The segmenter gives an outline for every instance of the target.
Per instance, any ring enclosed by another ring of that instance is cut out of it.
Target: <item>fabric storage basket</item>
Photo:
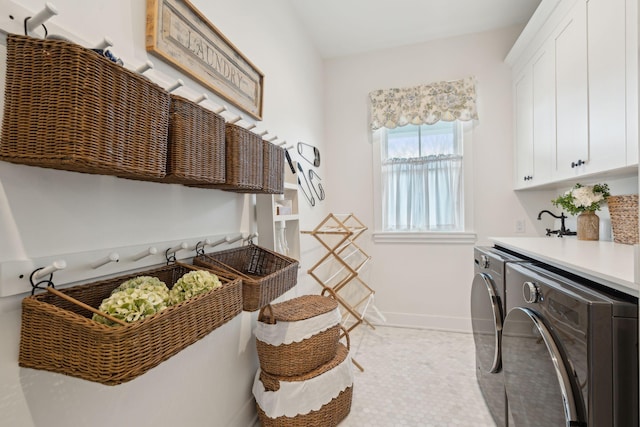
[[[269,427],[332,427],[337,425],[349,414],[351,407],[353,387],[353,371],[347,347],[339,343],[336,355],[332,360],[313,371],[301,376],[291,377],[280,377],[267,374],[259,369],[254,380],[253,393],[256,400],[258,415],[262,426]]]
[[[241,281],[237,279],[231,280],[219,277],[222,287],[197,295],[186,301],[169,307],[156,314],[124,326],[106,326],[91,319],[91,312],[56,295],[45,293],[27,297],[22,301],[22,319],[19,355],[19,366],[52,371],[108,385],[120,384],[134,379],[207,335],[216,328],[229,321],[242,311]],[[181,276],[197,267],[175,264],[137,273],[59,290],[66,295],[95,308],[117,287],[126,280],[143,275],[156,277],[171,288]]]
[[[231,278],[241,278],[242,284],[243,310],[248,311],[257,311],[296,285],[298,272],[298,261],[254,244],[222,251],[201,255],[194,258],[194,264],[210,269],[220,276]]]
[[[7,35],[7,51],[4,112],[0,145],[0,159],[15,163],[88,173],[111,175],[137,179],[157,179],[164,177],[167,149],[169,94],[151,81],[99,55],[91,50],[63,40],[46,40],[17,35]]]
[[[338,302],[331,298],[318,295],[305,295],[283,302],[263,307],[260,311],[255,331],[257,351],[261,370],[269,374],[279,376],[294,376],[303,374],[311,371],[326,363],[335,357],[341,330],[341,315],[338,309]]]
[[[169,134],[166,176],[162,182],[189,184],[220,184],[225,182],[225,122],[222,116],[204,108],[193,102],[179,96],[171,95],[169,122]]]
[[[637,244],[639,240],[639,236],[638,217],[639,213],[638,200],[638,195],[632,195],[610,196],[606,199],[610,214],[614,242],[625,244]]]

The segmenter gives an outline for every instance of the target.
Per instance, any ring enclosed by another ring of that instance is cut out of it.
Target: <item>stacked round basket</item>
[[[349,344],[348,335],[341,325],[341,318],[337,303],[334,299],[318,295],[307,295],[264,307],[260,312],[255,332],[260,368],[257,372],[253,387],[259,418],[263,426],[274,427],[287,427],[308,426],[328,427],[335,426],[347,416],[351,407],[353,380],[353,372],[348,348]],[[346,346],[339,342],[343,330],[347,342]]]

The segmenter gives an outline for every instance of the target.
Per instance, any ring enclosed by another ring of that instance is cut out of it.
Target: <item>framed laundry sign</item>
[[[187,0],[147,0],[146,33],[146,49],[200,82],[217,94],[258,120],[262,119],[263,84],[264,75],[245,57],[235,47],[209,20]]]

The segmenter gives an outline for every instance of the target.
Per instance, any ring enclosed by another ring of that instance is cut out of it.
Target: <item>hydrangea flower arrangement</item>
[[[561,207],[566,210],[572,215],[576,215],[586,211],[592,211],[600,210],[602,204],[606,203],[606,198],[610,196],[609,188],[607,184],[596,184],[592,186],[584,186],[578,183],[574,187],[552,201],[553,206]]]
[[[194,270],[182,276],[175,284],[169,293],[169,303],[172,305],[182,302],[197,295],[222,286],[221,282],[217,276],[205,270]]]
[[[168,293],[162,290],[162,287],[153,285],[144,284],[137,288],[128,288],[115,292],[101,303],[99,310],[111,315],[128,323],[137,321],[154,314],[160,312],[168,307],[167,301]],[[109,326],[114,326],[115,324],[109,320],[94,313],[93,320]]]

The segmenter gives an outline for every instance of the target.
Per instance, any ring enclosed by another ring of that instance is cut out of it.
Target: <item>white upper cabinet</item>
[[[587,48],[586,30],[587,26],[586,11],[586,4],[579,0],[575,4],[564,21],[560,24],[559,31],[554,35],[556,68],[555,78],[556,94],[556,178],[560,179],[578,175],[583,165],[589,162],[588,107]]]
[[[587,168],[589,172],[604,171],[624,166],[627,162],[626,153],[627,142],[626,127],[627,123],[626,116],[626,33],[625,28],[626,12],[626,0],[587,0],[588,20],[587,36],[588,50],[589,92],[589,136],[590,156]]]
[[[543,0],[506,59],[513,69],[513,76],[516,161],[515,188],[519,189],[560,182],[637,166],[638,162],[638,9],[637,0]]]

